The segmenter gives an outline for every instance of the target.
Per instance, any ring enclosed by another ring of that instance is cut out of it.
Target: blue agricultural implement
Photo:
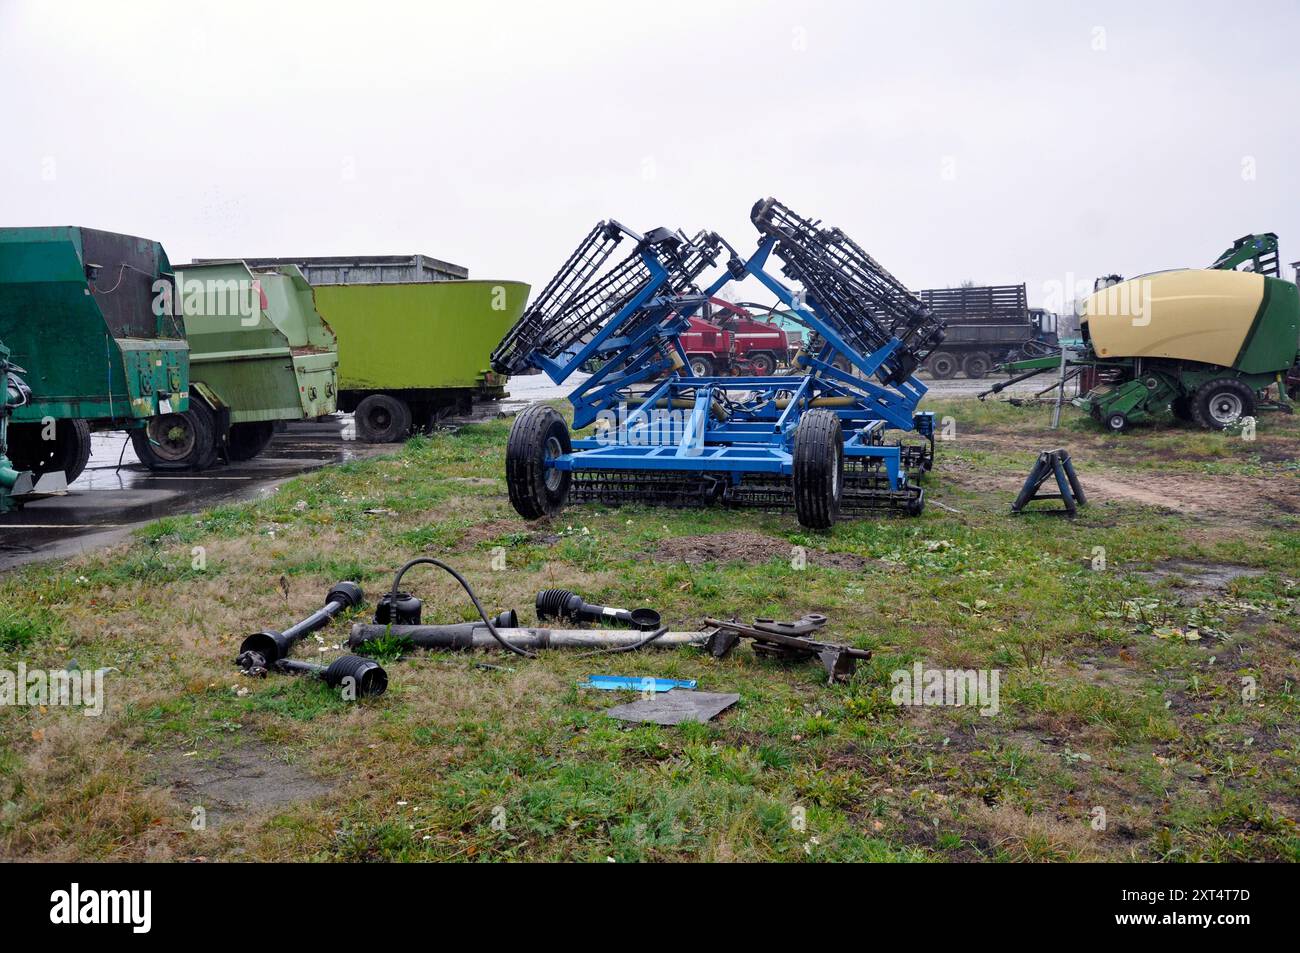
[[[687,235],[663,227],[641,235],[612,220],[596,225],[492,353],[493,369],[505,375],[540,369],[559,385],[581,370],[593,371],[569,393],[575,431],[592,430],[576,438],[552,406],[537,404],[517,416],[507,446],[507,481],[512,504],[530,520],[559,512],[568,501],[710,503],[778,508],[792,504],[802,525],[828,529],[841,514],[889,506],[920,514],[925,500],[919,481],[934,459],[933,416],[916,408],[927,389],[913,374],[944,336],[944,325],[918,298],[843,232],[802,217],[772,198],[754,205],[750,218],[760,234],[757,249],[746,259],[713,231]],[[797,354],[792,374],[714,377],[694,374],[681,340],[693,315],[730,283],[755,278],[808,330],[816,349]],[[922,440],[908,445],[886,439],[888,430],[915,433]],[[613,251],[626,239],[632,242],[631,254],[616,260]],[[722,273],[706,284],[702,276],[722,260]],[[798,284],[794,288],[771,273],[774,258],[784,276]]]

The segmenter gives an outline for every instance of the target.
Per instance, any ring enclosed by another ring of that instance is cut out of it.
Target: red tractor
[[[789,337],[773,320],[759,320],[742,307],[718,298],[711,298],[702,315],[691,319],[691,329],[681,335],[680,340],[686,351],[693,373],[698,376],[735,375],[751,375],[762,376],[774,374],[779,366],[789,363],[791,355]]]

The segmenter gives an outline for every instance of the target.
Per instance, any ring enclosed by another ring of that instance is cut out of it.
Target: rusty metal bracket
[[[806,637],[824,626],[828,620],[822,614],[809,614],[793,622],[781,622],[769,619],[757,619],[752,626],[730,620],[706,619],[706,624],[714,629],[705,645],[706,650],[717,659],[726,656],[743,637],[754,640],[753,649],[756,655],[780,661],[791,662],[817,658],[826,670],[829,684],[849,681],[855,672],[857,661],[871,659],[871,651],[835,643],[824,642]]]

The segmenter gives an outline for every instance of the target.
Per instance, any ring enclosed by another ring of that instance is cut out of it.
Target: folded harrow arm
[[[609,220],[596,225],[493,353],[493,367],[508,374],[537,367],[559,384],[580,368],[591,373],[569,393],[575,431],[595,425],[594,433],[574,435],[552,407],[535,404],[517,417],[507,449],[507,481],[516,510],[529,519],[556,513],[569,501],[713,502],[767,507],[792,505],[804,526],[826,529],[842,512],[888,507],[919,513],[925,497],[918,482],[933,460],[933,416],[916,410],[926,388],[912,374],[942,337],[944,326],[915,295],[847,236],[767,198],[753,207],[752,218],[760,233],[758,248],[747,259],[718,235],[660,229],[641,235]],[[729,283],[756,278],[817,335],[821,344],[799,356],[789,375],[699,376],[691,371],[685,346],[693,315]],[[927,441],[919,446],[885,442],[888,429],[916,433]],[[788,285],[767,270],[774,254],[799,288]],[[612,251],[626,237],[635,243],[629,255],[616,261]],[[725,257],[724,269],[706,285],[701,276]]]

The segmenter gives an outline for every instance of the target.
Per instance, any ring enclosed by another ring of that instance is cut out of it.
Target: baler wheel
[[[537,519],[558,513],[567,503],[572,473],[546,466],[546,462],[571,452],[570,435],[565,421],[554,408],[542,403],[527,408],[516,417],[509,436],[506,451],[506,474],[510,500],[517,512],[526,519]]]
[[[795,431],[793,454],[793,488],[796,516],[802,525],[811,529],[829,529],[838,517],[843,490],[844,462],[842,427],[838,416],[829,409],[814,409],[804,414]]]
[[[1107,418],[1105,422],[1108,430],[1113,433],[1120,433],[1126,430],[1129,425],[1126,415],[1121,412],[1111,413]]]
[[[1190,399],[1191,410],[1194,420],[1200,425],[1209,429],[1221,430],[1237,419],[1254,415],[1256,411],[1255,396],[1251,388],[1239,380],[1230,378],[1222,378],[1208,382],[1197,389]]]
[[[195,396],[191,396],[188,410],[183,413],[165,414],[150,418],[143,427],[129,431],[133,449],[142,464],[151,470],[206,470],[215,464],[218,450],[216,416],[204,401]]]
[[[240,462],[252,459],[260,454],[266,447],[274,435],[274,423],[270,421],[261,421],[235,424],[231,426],[227,446],[227,453],[231,461]]]
[[[357,434],[364,443],[393,443],[405,440],[412,426],[412,414],[409,406],[405,401],[387,394],[370,394],[359,403],[354,413],[354,418]]]

